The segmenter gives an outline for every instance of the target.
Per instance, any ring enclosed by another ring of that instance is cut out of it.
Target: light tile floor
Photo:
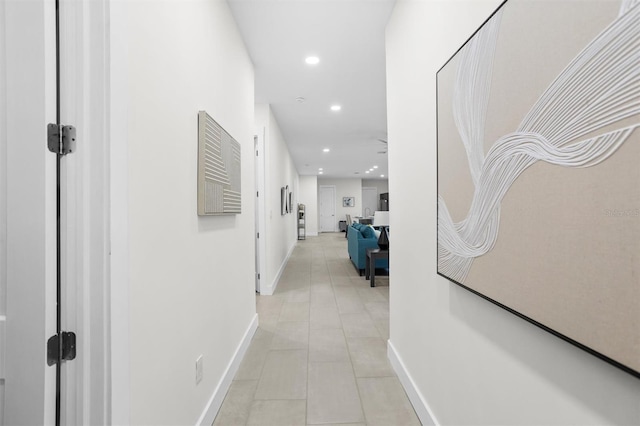
[[[387,358],[386,342],[389,337],[389,277],[376,277],[376,288],[371,288],[368,281],[358,275],[347,255],[347,242],[342,232],[312,237],[299,241],[283,273],[275,294],[271,296],[256,296],[260,324],[214,423],[215,426],[265,425],[382,425],[386,426],[419,425],[419,421]]]

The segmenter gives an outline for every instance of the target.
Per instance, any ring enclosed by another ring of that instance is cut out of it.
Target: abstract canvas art
[[[437,73],[438,159],[437,271],[440,275],[635,376],[640,377],[640,185],[640,1],[571,1],[506,0]]]
[[[237,214],[241,213],[241,145],[233,138],[211,117],[204,111],[199,111],[198,116],[198,189],[197,205],[198,215],[214,215]]]

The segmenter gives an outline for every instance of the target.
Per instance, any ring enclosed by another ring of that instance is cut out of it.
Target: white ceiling
[[[385,29],[396,0],[228,0],[255,67],[256,103],[270,103],[300,175],[316,175],[321,166],[324,170],[324,177],[343,178],[347,177],[380,178],[381,173],[387,176],[387,154],[387,145],[378,139],[386,140]],[[310,66],[305,63],[305,58],[312,55],[320,57],[319,65]],[[342,105],[342,111],[334,112],[329,109],[332,104]],[[365,174],[374,165],[379,166],[373,173]],[[323,153],[323,148],[331,148],[330,153]],[[298,97],[306,98],[304,102],[297,102]]]

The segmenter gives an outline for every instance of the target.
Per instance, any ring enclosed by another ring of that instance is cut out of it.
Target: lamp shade
[[[376,211],[374,212],[373,225],[376,226],[389,226],[389,212],[387,211]]]

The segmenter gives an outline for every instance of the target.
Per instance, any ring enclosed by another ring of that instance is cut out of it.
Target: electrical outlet
[[[202,381],[203,375],[203,355],[200,355],[196,360],[196,384],[200,383]]]

